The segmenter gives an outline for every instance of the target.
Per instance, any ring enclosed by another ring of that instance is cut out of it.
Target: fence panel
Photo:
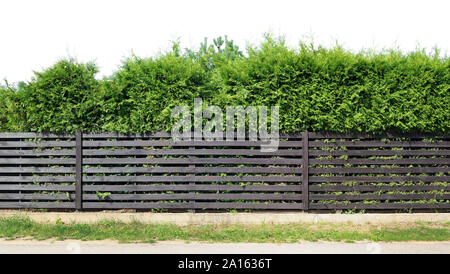
[[[449,136],[415,135],[381,135],[377,136],[361,134],[327,134],[311,133],[309,141],[310,166],[309,171],[310,209],[365,209],[369,210],[380,209],[450,209],[450,166],[450,147]]]
[[[55,208],[74,209],[75,205],[74,201],[75,197],[75,135],[67,135],[28,133],[0,133],[0,208]]]
[[[271,152],[260,151],[260,142],[247,140],[221,141],[173,141],[169,133],[141,134],[130,135],[113,133],[55,134],[25,133],[0,133],[0,208],[122,209],[172,209],[196,211],[221,209],[332,210],[373,210],[450,209],[450,136],[439,136],[424,134],[383,135],[307,133],[299,134],[282,134],[278,150]]]
[[[85,134],[83,141],[83,189],[83,209],[108,209],[131,208],[138,209],[157,208],[193,210],[210,209],[289,209],[296,210],[303,209],[302,182],[302,141],[300,136],[281,139],[279,150],[272,152],[264,152],[260,150],[261,142],[247,140],[241,141],[173,141],[168,133],[142,135],[104,134]]]

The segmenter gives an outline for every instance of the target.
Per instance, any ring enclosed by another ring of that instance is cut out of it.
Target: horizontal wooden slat
[[[399,165],[412,164],[439,164],[450,165],[450,158],[412,158],[390,159],[363,159],[359,158],[343,159],[321,159],[315,158],[317,159],[309,159],[310,164],[331,164],[338,165],[349,164],[372,165],[386,165],[395,164]]]
[[[356,167],[352,168],[352,167],[348,168],[341,167],[337,168],[310,168],[309,171],[310,174],[317,174],[334,173],[343,174],[341,173],[364,174],[368,173],[385,174],[391,174],[398,173],[396,174],[413,173],[434,173],[443,172],[447,173],[450,172],[450,167],[401,167],[400,168],[396,167],[377,168],[367,167],[360,168]]]
[[[197,174],[208,173],[230,173],[265,174],[301,174],[302,170],[297,167],[288,168],[278,167],[102,167],[100,168],[84,168],[83,172],[88,174],[101,173],[131,173],[135,174],[150,173],[164,173],[168,174],[173,173],[193,173]],[[1,167],[0,170],[1,173]]]
[[[450,186],[428,185],[409,185],[403,186],[379,185],[373,186],[375,185],[360,185],[356,186],[334,185],[324,185],[320,186],[316,185],[310,185],[309,187],[310,191],[322,192],[327,191],[334,191],[341,192],[352,191],[350,192],[357,191],[359,192],[364,191],[373,191],[371,192],[378,191],[450,191]]]
[[[29,165],[33,164],[38,165],[67,165],[69,164],[74,165],[75,163],[75,158],[0,158],[0,165],[11,165],[15,164],[24,165]]]
[[[43,150],[15,150],[12,149],[8,150],[0,150],[0,156],[52,156],[75,156],[75,150],[62,149],[60,150],[49,150],[51,149]]]
[[[381,176],[377,177],[373,176],[328,176],[330,177],[324,176],[310,176],[308,181],[312,183],[323,182],[450,182],[450,176]]]
[[[172,138],[171,132],[156,132],[154,133],[133,134],[111,133],[84,133],[83,136],[84,139],[138,139],[161,138]],[[301,139],[301,133],[280,133],[279,136],[281,138],[286,138]],[[223,133],[222,139],[226,140],[226,133]],[[246,138],[248,138],[248,134],[246,134]],[[193,137],[193,134],[190,135]]]
[[[395,155],[402,156],[450,156],[450,150],[337,150],[333,151],[317,150],[309,150],[309,156],[329,156],[327,155],[335,156],[340,156],[344,155],[351,156],[397,156]]]
[[[342,194],[336,195],[338,194],[309,194],[310,200],[337,200],[341,201],[346,200],[350,201],[363,200],[411,200],[434,199],[450,199],[450,194],[429,194],[423,193],[425,194],[362,194],[356,195]]]
[[[75,182],[75,177],[73,176],[0,176],[0,182],[15,182],[19,183],[34,182]]]
[[[162,182],[229,182],[268,182],[297,183],[301,182],[301,176],[211,176],[206,176],[85,176],[82,181],[87,183],[92,182]]]
[[[200,209],[298,209],[296,210],[302,209],[302,203],[233,203],[225,203],[213,202],[209,203],[197,202],[195,204],[183,203],[160,203],[156,202],[138,203],[102,202],[84,202],[83,207],[87,209],[119,209],[123,208],[138,209],[163,208],[178,209],[193,209],[191,208]]]
[[[57,167],[0,167],[0,174],[3,173],[75,173],[75,168],[73,167],[65,167],[61,168]]]
[[[112,194],[103,198],[95,194],[84,194],[82,199],[93,201],[91,200],[99,201],[108,200],[106,201],[123,200],[195,200],[193,199],[200,200],[301,200],[300,194],[194,194],[184,193],[182,194]],[[16,193],[0,193],[0,200],[54,200],[69,201],[74,200],[75,196],[74,194],[46,194],[24,193],[20,194]]]
[[[25,133],[16,133],[2,132],[4,133],[0,133],[0,139],[29,139],[33,138],[52,139],[53,139],[75,138],[75,135],[71,134],[62,134],[42,133],[27,132]]]
[[[450,138],[450,135],[446,135],[426,133],[400,133],[396,134],[390,133],[378,134],[356,133],[350,133],[346,134],[338,133],[323,133],[309,132],[309,139],[355,139],[376,138],[378,139],[383,138],[422,138],[420,139],[427,138],[446,138],[446,139]]]
[[[58,208],[65,209],[74,209],[75,207],[75,203],[73,202],[0,202],[0,208],[10,209],[31,208],[51,208],[55,209]]]
[[[87,192],[92,191],[131,191],[135,192],[154,191],[235,191],[276,192],[297,192],[301,191],[301,185],[232,185],[216,185],[208,184],[202,185],[198,184],[196,185],[180,184],[176,185],[172,184],[166,184],[162,185],[86,185],[82,188]]]
[[[184,193],[182,194],[112,194],[105,197],[106,198],[99,197],[99,195],[93,194],[84,194],[82,199],[91,201],[93,200],[98,201],[108,200],[106,201],[135,200],[140,200],[144,201],[149,200],[301,200],[301,196],[298,194],[202,194]]]
[[[133,134],[113,133],[84,133],[83,136],[84,139],[96,139],[115,138],[166,138],[170,138],[172,133],[168,132],[156,132],[154,133]]]
[[[140,155],[204,155],[235,155],[258,156],[296,156],[300,157],[301,153],[301,150],[277,150],[273,152],[264,152],[258,149],[250,150],[252,149],[198,149],[194,150],[184,149],[153,149],[155,150],[147,149],[104,149],[100,150],[92,149],[83,149],[83,156],[116,155],[125,155],[129,156]]]
[[[84,158],[82,162],[86,165],[90,165],[95,164],[95,165],[102,164],[106,165],[109,164],[184,164],[182,165],[189,164],[246,164],[273,165],[301,165],[301,159],[287,158],[199,158],[195,157],[185,158],[163,158],[160,157],[156,158]],[[0,161],[1,164],[1,158]]]
[[[75,197],[74,194],[46,194],[24,193],[18,194],[16,193],[0,193],[0,200],[54,200],[69,201],[74,200]]]
[[[390,209],[450,209],[450,203],[378,203],[374,204],[368,203],[362,203],[340,204],[326,204],[312,203],[309,205],[311,209],[385,209],[383,210]]]
[[[179,164],[183,165],[190,164],[246,164],[271,165],[301,165],[301,159],[289,158],[198,158],[194,157],[190,158],[163,158],[160,157],[156,158],[84,158],[83,163],[87,165],[97,165],[102,164],[106,165],[135,164]],[[0,158],[0,164],[5,164],[9,165],[18,164],[24,165],[33,164],[49,164],[47,165],[58,164],[62,165],[71,164],[75,164],[75,158]]]
[[[35,185],[29,184],[29,185],[7,184],[0,184],[0,190],[5,191],[75,191],[75,186],[73,185],[65,185],[49,184]]]
[[[152,141],[147,141],[138,140],[134,141],[83,141],[83,147],[163,147],[167,146],[174,147],[259,147],[265,144],[269,144],[269,142],[264,143],[260,141],[205,141],[174,141],[170,140]],[[280,147],[292,147],[301,148],[301,141],[279,141],[277,145]]]
[[[197,158],[194,157],[190,158],[85,158],[82,163],[89,164],[239,164],[284,165],[301,165],[301,159],[295,158]],[[368,165],[411,164],[439,164],[450,165],[450,158],[405,158],[401,159],[347,159],[310,159],[310,164],[355,164]],[[75,164],[75,158],[0,158],[0,164],[50,164]]]
[[[19,141],[0,141],[0,148],[34,148],[43,147],[47,148],[52,147],[75,147],[75,141],[45,141],[39,142]]]
[[[373,138],[445,138],[449,139],[450,135],[430,134],[410,134],[406,133],[394,134],[377,134],[355,133],[348,134],[334,133],[320,133],[310,132],[308,136],[312,139],[335,139],[339,138],[346,139]],[[86,139],[90,139],[121,138],[119,139],[128,138],[171,138],[171,132],[154,132],[156,133],[134,134],[110,133],[84,133],[83,136]],[[13,138],[54,138],[75,138],[74,134],[60,134],[38,133],[29,132],[27,133],[0,133],[0,139]],[[280,133],[280,138],[301,138],[301,133]]]
[[[374,141],[339,141],[331,142],[317,141],[309,142],[309,147],[358,147],[370,148],[373,147],[421,147],[425,148],[442,147],[450,147],[450,142],[446,141],[435,142],[413,141],[392,141],[388,142]]]

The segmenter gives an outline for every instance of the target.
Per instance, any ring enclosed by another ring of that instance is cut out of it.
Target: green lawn
[[[176,240],[210,242],[253,242],[286,243],[301,241],[338,241],[351,242],[368,240],[373,241],[450,241],[450,223],[414,223],[390,225],[378,225],[330,224],[287,224],[277,225],[273,224],[253,225],[202,225],[180,226],[165,224],[124,223],[111,221],[103,221],[93,224],[78,224],[74,223],[68,224],[60,222],[44,224],[34,222],[25,217],[0,218],[0,238],[11,240],[21,238],[40,240],[50,239],[63,240],[69,239],[78,240],[117,240],[122,243],[129,242],[143,242],[152,243],[157,241]]]

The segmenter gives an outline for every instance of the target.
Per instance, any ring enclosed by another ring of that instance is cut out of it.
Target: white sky
[[[336,40],[346,48],[356,51],[365,48],[397,47],[405,51],[413,50],[419,46],[429,49],[436,46],[446,54],[450,53],[450,1],[446,0],[401,1],[389,0],[296,1],[236,0],[217,1],[211,0],[168,0],[162,1],[114,0],[0,0],[0,80],[5,79],[11,82],[31,79],[33,70],[38,71],[53,64],[58,59],[69,56],[74,56],[80,61],[95,61],[100,67],[100,76],[111,74],[132,51],[138,56],[144,57],[154,55],[167,49],[172,41],[179,38],[183,47],[197,47],[204,37],[214,38],[221,35],[225,35],[234,40],[243,48],[249,43],[257,43],[262,40],[263,33],[270,31],[276,35],[285,35],[290,45],[296,46],[301,39],[313,35],[315,42],[326,46],[333,45]]]

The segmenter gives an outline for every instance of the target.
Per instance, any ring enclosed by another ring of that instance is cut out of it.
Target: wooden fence
[[[174,209],[191,210],[216,209],[287,210],[323,210],[358,209],[371,210],[450,209],[450,136],[410,135],[323,134],[319,133],[281,134],[278,151],[262,152],[258,141],[173,141],[168,133],[129,135],[111,133],[62,135],[33,133],[0,133],[0,208],[119,209]]]

